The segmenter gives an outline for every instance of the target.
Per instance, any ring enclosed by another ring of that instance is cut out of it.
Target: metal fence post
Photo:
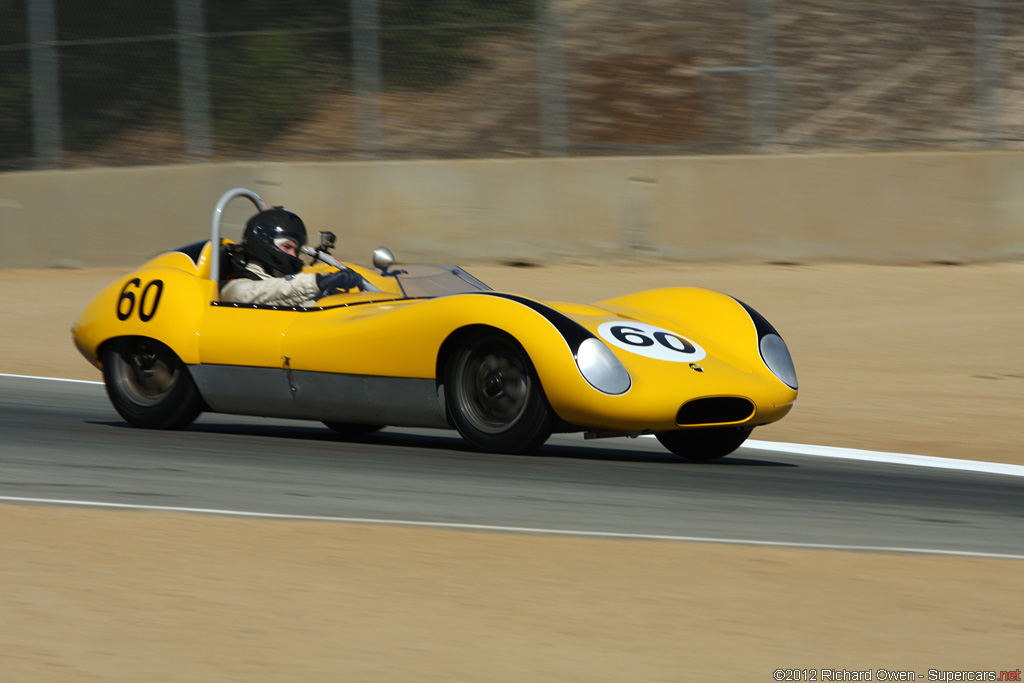
[[[182,117],[182,131],[187,159],[195,161],[209,158],[212,151],[212,132],[205,37],[203,0],[176,0],[178,39],[179,82]]]
[[[355,148],[362,157],[377,158],[382,150],[382,128],[380,98],[381,94],[381,71],[378,0],[351,0],[351,18],[353,29],[352,52],[353,72],[353,83],[355,98]]]
[[[27,0],[30,62],[34,157],[38,168],[52,168],[60,162],[62,155],[62,131],[58,48],[56,44],[56,22],[54,0]]]
[[[1002,11],[1001,0],[981,0],[975,9],[975,41],[976,51],[975,74],[976,112],[976,131],[979,146],[983,148],[999,147],[1002,133],[1000,120],[1001,112],[999,93],[1002,81]]]
[[[748,8],[749,18],[749,59],[753,68],[749,78],[749,124],[751,144],[759,152],[771,151],[767,148],[775,139],[776,78],[774,61],[773,0],[749,0]]]
[[[561,29],[557,11],[553,6],[554,0],[536,0],[538,27],[538,71],[541,149],[541,156],[566,156],[568,145],[568,126],[565,90],[565,79]]]

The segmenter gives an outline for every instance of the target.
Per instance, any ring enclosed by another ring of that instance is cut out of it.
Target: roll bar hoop
[[[239,187],[229,190],[220,198],[213,212],[212,221],[210,262],[210,279],[218,282],[220,273],[221,231],[222,214],[227,205],[235,198],[241,196],[245,197],[251,201],[260,212],[267,209],[266,205],[258,194],[248,189]]]

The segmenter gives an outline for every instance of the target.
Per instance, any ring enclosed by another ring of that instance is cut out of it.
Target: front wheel
[[[554,420],[533,367],[526,353],[516,341],[503,334],[492,332],[482,334],[466,341],[447,361],[444,376],[445,397],[450,420],[466,441],[482,451],[516,454],[534,451],[552,434]]]
[[[688,429],[656,433],[656,437],[671,452],[685,459],[696,461],[707,461],[723,457],[735,451],[747,438],[753,429],[748,427],[719,427],[714,428]]]
[[[185,365],[170,348],[158,341],[145,338],[125,338],[107,345],[101,356],[105,386],[111,402],[121,417],[133,426],[152,429],[178,429],[191,423],[201,412],[204,404]]]

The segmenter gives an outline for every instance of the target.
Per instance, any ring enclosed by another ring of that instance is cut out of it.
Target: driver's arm
[[[321,288],[318,283],[318,275],[314,273],[301,273],[285,278],[269,278],[259,280],[245,279],[236,279],[228,281],[221,289],[221,300],[226,302],[289,306],[302,306],[319,298]]]

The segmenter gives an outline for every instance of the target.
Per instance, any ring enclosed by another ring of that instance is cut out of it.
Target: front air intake
[[[754,405],[749,399],[737,397],[712,397],[692,400],[684,404],[680,409],[677,415],[676,421],[679,426],[686,426],[734,423],[741,422],[751,417],[754,413]]]

